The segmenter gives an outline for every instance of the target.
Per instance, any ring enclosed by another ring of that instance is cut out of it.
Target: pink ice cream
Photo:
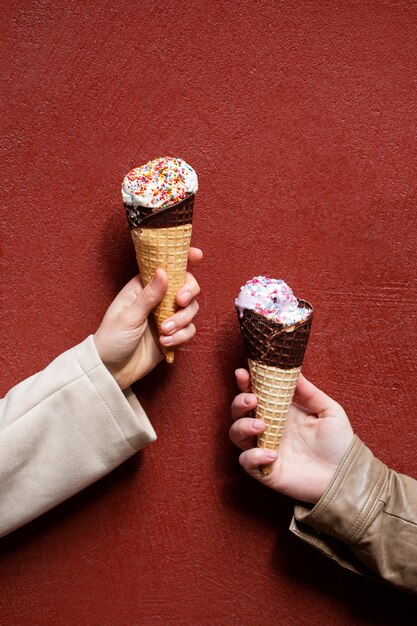
[[[291,289],[282,279],[273,279],[263,276],[258,276],[249,280],[241,287],[239,295],[235,301],[235,305],[239,311],[241,318],[245,309],[253,311],[285,326],[291,326],[308,318],[312,311],[304,307],[298,305],[298,301]]]

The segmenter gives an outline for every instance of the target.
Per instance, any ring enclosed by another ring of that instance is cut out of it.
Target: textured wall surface
[[[416,476],[415,395],[417,115],[417,4],[412,1],[278,2],[271,0],[167,2],[8,0],[2,3],[1,38],[2,101],[1,210],[1,392],[47,364],[53,357],[94,331],[114,294],[137,271],[120,197],[121,179],[131,167],[159,155],[177,154],[194,166],[201,179],[192,240],[206,252],[197,274],[203,289],[196,339],[178,354],[174,368],[163,365],[135,387],[159,435],[158,441],[102,481],[0,542],[0,624],[7,626],[131,626],[217,626],[392,625],[416,623],[413,599],[346,572],[288,534],[292,502],[256,484],[239,469],[238,452],[228,441],[229,405],[235,391],[233,371],[245,361],[232,302],[242,281],[260,272],[285,278],[297,293],[315,304],[316,314],[304,372],[344,405],[358,434],[392,468]]]

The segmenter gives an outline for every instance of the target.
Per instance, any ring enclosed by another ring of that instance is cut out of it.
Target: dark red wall
[[[2,625],[272,626],[412,624],[416,607],[412,599],[343,571],[288,534],[292,502],[259,486],[239,469],[237,452],[228,441],[229,404],[235,391],[233,371],[245,363],[232,300],[244,279],[261,272],[283,278],[316,307],[314,331],[305,362],[305,372],[346,407],[356,431],[391,467],[417,476],[415,412],[416,238],[417,5],[414,1],[284,2],[245,0],[238,2],[124,2],[24,1],[3,3],[1,63],[4,105],[1,164],[2,228],[1,392],[47,364],[53,357],[94,331],[114,294],[135,272],[135,260],[120,199],[121,179],[131,167],[161,154],[179,155],[196,168],[200,178],[193,241],[205,250],[205,261],[197,273],[203,289],[197,339],[179,353],[173,369],[163,365],[136,388],[160,437],[157,442],[98,484],[0,542],[0,621]]]

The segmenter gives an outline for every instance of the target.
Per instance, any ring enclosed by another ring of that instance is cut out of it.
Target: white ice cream
[[[245,310],[251,310],[272,320],[286,326],[291,326],[298,322],[303,321],[311,314],[311,309],[298,306],[298,301],[291,289],[282,279],[273,279],[263,276],[257,276],[247,281],[241,288],[239,295],[235,301],[235,305],[239,311],[241,318]]]
[[[130,171],[123,180],[122,189],[123,202],[128,205],[158,208],[172,205],[178,202],[191,193],[195,194],[198,190],[198,179],[195,170],[184,161],[178,158],[162,157],[149,162]]]

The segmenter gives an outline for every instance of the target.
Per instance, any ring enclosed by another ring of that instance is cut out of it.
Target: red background
[[[209,626],[415,624],[414,599],[346,572],[288,534],[292,502],[252,481],[238,466],[238,453],[228,441],[229,405],[235,392],[233,370],[245,363],[233,303],[241,282],[261,272],[286,279],[296,292],[316,305],[315,321],[304,372],[344,405],[358,434],[392,468],[416,476],[415,394],[416,246],[416,120],[417,6],[414,1],[308,2],[239,1],[153,2],[41,0],[3,3],[1,68],[3,73],[2,228],[1,392],[47,364],[53,357],[94,331],[116,291],[135,273],[135,261],[120,196],[121,179],[130,168],[158,155],[180,155],[199,172],[193,242],[204,249],[206,259],[196,273],[203,289],[196,339],[179,352],[174,368],[164,365],[135,387],[158,433],[159,440],[102,481],[0,542],[0,612],[2,625],[75,625]]]

